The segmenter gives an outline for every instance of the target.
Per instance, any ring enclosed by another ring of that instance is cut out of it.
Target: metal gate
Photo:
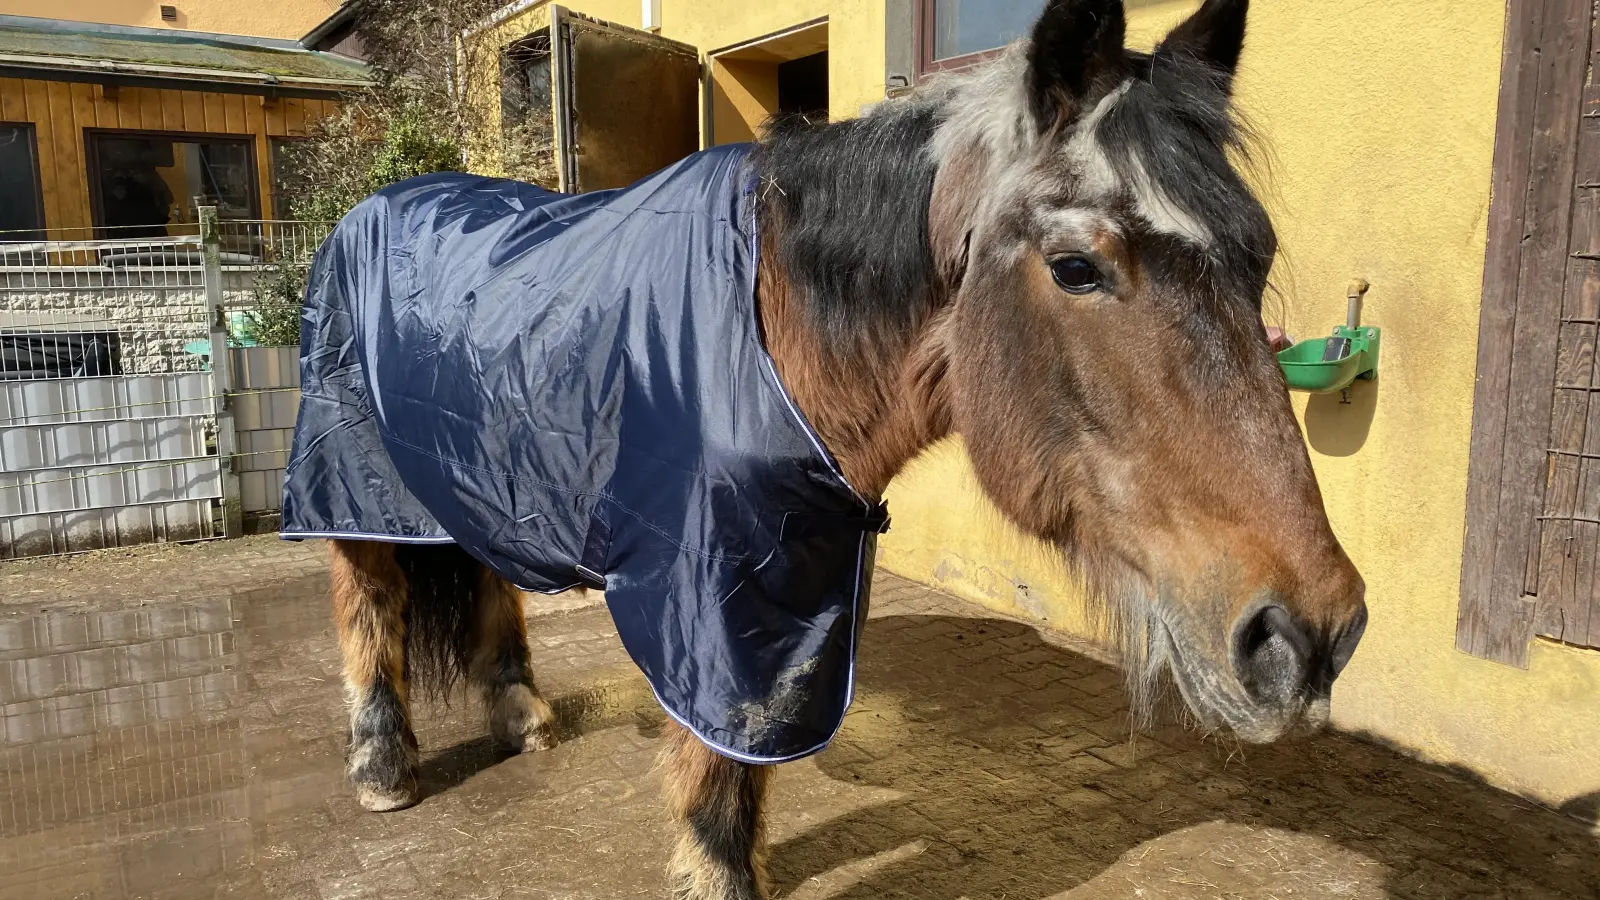
[[[298,396],[296,380],[281,369],[295,353],[261,345],[296,341],[304,269],[327,228],[303,223],[218,222],[214,209],[202,208],[198,226],[169,225],[153,236],[134,229],[97,229],[80,237],[50,232],[45,240],[0,241],[0,559],[62,553],[159,541],[186,541],[241,534],[247,512],[271,513],[277,508],[277,489]],[[247,421],[242,446],[235,419],[241,412]]]

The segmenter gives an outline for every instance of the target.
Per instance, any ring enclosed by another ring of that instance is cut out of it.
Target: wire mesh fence
[[[228,309],[228,329],[233,347],[298,346],[301,312],[307,275],[316,251],[331,229],[330,223],[274,221],[224,221],[217,224],[224,276],[231,271],[240,276],[232,290],[224,290],[223,302]]]
[[[138,228],[107,230],[111,236],[97,238],[89,229],[48,232],[43,240],[10,241],[0,232],[0,380],[29,380],[58,377],[92,377],[205,370],[203,361],[186,356],[184,344],[205,337],[207,330],[199,233],[153,236]]]
[[[207,370],[210,326],[203,244],[198,225],[170,225],[153,235],[148,227],[61,229],[44,232],[0,232],[0,380],[147,374]],[[300,302],[311,258],[330,228],[324,223],[229,220],[217,225],[221,288],[230,346],[248,347],[298,344]]]
[[[0,558],[64,552],[141,542],[212,537],[237,530],[240,513],[275,513],[298,396],[297,353],[300,309],[306,272],[329,226],[312,222],[215,221],[214,212],[200,224],[0,234]]]

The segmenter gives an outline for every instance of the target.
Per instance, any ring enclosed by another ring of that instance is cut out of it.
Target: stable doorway
[[[830,114],[829,85],[828,23],[825,19],[806,23],[707,54],[710,61],[707,109],[709,144],[716,145],[755,140],[765,123],[775,115],[803,115],[818,120],[826,120]]]

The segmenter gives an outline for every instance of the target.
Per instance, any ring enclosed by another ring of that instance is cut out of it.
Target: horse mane
[[[929,235],[929,211],[937,163],[926,151],[942,120],[937,106],[893,101],[864,117],[833,123],[814,123],[799,115],[773,120],[752,158],[759,180],[757,204],[758,227],[764,235],[781,234],[783,239],[772,244],[791,292],[824,347],[840,350],[901,348],[939,302]]]

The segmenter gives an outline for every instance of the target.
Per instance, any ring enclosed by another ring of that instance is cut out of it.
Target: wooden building
[[[194,223],[198,204],[217,204],[222,218],[247,220],[285,216],[277,186],[283,174],[274,164],[286,142],[305,136],[316,121],[336,110],[342,96],[369,83],[364,63],[335,53],[310,50],[297,41],[0,15],[0,233],[0,241],[48,231],[71,238],[123,226],[144,234],[161,234]]]

